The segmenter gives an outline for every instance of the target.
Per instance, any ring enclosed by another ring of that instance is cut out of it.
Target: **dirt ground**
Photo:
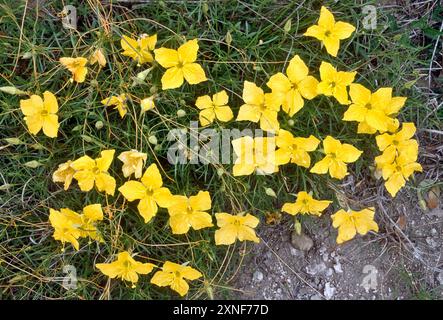
[[[367,181],[355,185],[351,175],[343,184],[341,190],[349,203],[364,205],[376,205],[376,216],[380,229],[379,233],[372,233],[362,237],[357,235],[355,239],[338,246],[335,241],[337,231],[331,226],[330,211],[320,218],[305,219],[303,224],[304,231],[313,241],[313,247],[307,251],[296,249],[291,242],[292,219],[287,214],[278,225],[263,225],[259,231],[262,240],[260,244],[252,246],[235,281],[234,287],[238,289],[237,298],[242,299],[426,299],[443,299],[443,201],[437,196],[437,207],[432,210],[423,206],[429,199],[423,198],[421,207],[416,188],[411,187],[403,189],[393,201],[383,189],[382,181]],[[436,181],[443,167],[443,141],[441,139],[429,144],[421,140],[421,162],[424,168],[424,174],[416,177],[417,183],[425,179]]]

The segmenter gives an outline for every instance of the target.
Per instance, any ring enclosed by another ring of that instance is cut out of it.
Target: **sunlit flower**
[[[394,150],[400,154],[405,155],[407,158],[415,160],[418,155],[418,145],[417,140],[411,139],[415,133],[416,129],[414,123],[402,123],[402,129],[396,133],[392,134],[387,133],[380,135],[376,136],[377,145],[380,151],[393,152],[391,149]]]
[[[334,57],[336,57],[340,46],[340,40],[348,39],[355,30],[355,27],[348,23],[339,21],[337,23],[333,15],[326,7],[322,6],[319,20],[318,25],[314,25],[308,28],[304,35],[307,36],[313,37],[321,41],[324,45],[328,53]]]
[[[58,103],[56,97],[50,91],[45,91],[43,94],[43,99],[37,95],[31,95],[30,99],[20,100],[20,109],[25,116],[24,119],[31,134],[36,135],[42,128],[45,135],[51,138],[57,137],[58,133],[59,125],[57,111],[58,113]]]
[[[143,112],[147,112],[145,111],[151,110],[155,108],[154,96],[150,96],[152,97],[148,97],[141,100],[140,104],[142,111]]]
[[[290,162],[306,168],[310,167],[311,159],[308,153],[316,150],[320,142],[317,138],[311,135],[307,138],[295,137],[288,131],[280,129],[276,138],[276,145],[280,148],[275,151],[275,159],[277,165],[281,165],[286,164]]]
[[[338,244],[340,244],[353,238],[354,238],[357,232],[362,235],[366,234],[370,231],[378,232],[378,226],[374,219],[375,212],[373,207],[367,208],[360,211],[356,211],[350,210],[346,211],[342,209],[338,211],[331,216],[333,223],[333,227],[338,229],[338,235],[336,240]]]
[[[155,60],[163,67],[167,69],[161,80],[163,90],[177,88],[181,86],[185,79],[191,85],[200,83],[207,80],[205,72],[201,66],[195,62],[197,58],[197,54],[199,47],[197,39],[187,41],[176,50],[165,48],[161,48],[154,50],[155,56]]]
[[[102,100],[101,103],[106,106],[115,106],[114,109],[118,109],[118,111],[122,119],[126,115],[127,111],[127,102],[128,98],[126,94],[123,93],[118,96],[111,96],[107,98]]]
[[[191,227],[196,230],[213,226],[211,215],[204,211],[211,210],[211,200],[209,192],[205,191],[199,191],[197,195],[189,197],[179,195],[173,196],[173,204],[167,208],[170,216],[169,223],[173,234],[184,234],[188,232]]]
[[[257,174],[271,174],[278,171],[278,165],[276,164],[275,149],[275,137],[259,137],[253,138],[249,136],[245,136],[234,140],[232,142],[233,149],[237,157],[234,163],[233,170],[233,176],[249,175],[256,171]]]
[[[82,57],[75,58],[67,57],[63,57],[58,61],[72,73],[73,80],[79,83],[85,82],[85,78],[88,71],[86,65],[88,61],[86,58]]]
[[[277,118],[277,114],[280,108],[278,99],[275,99],[271,93],[264,94],[263,90],[255,85],[253,82],[245,81],[242,96],[245,103],[241,106],[236,121],[245,121],[260,122],[260,129],[267,131],[277,131],[279,128],[279,123]]]
[[[317,89],[318,81],[313,76],[309,76],[309,69],[301,58],[297,55],[290,60],[286,73],[287,76],[282,73],[278,73],[272,76],[267,83],[267,86],[272,89],[272,94],[274,98],[278,100],[281,105],[283,110],[291,117],[301,109],[304,105],[304,99],[312,100],[317,94]]]
[[[329,205],[333,201],[323,200],[318,200],[314,199],[311,195],[304,191],[300,191],[297,195],[297,200],[293,203],[285,203],[282,208],[282,211],[292,215],[303,214],[309,214],[313,215],[320,216],[322,213]]]
[[[200,278],[203,276],[200,272],[193,268],[189,266],[181,265],[168,261],[163,264],[161,271],[157,271],[151,279],[151,283],[161,287],[169,286],[173,290],[180,294],[180,296],[185,296],[189,289],[188,283],[184,280],[195,280]]]
[[[356,72],[350,72],[338,71],[329,63],[322,61],[320,68],[320,72],[321,82],[318,84],[317,89],[318,94],[322,94],[328,96],[332,96],[336,98],[339,103],[345,105],[349,104],[347,88],[354,80]]]
[[[88,156],[84,156],[74,161],[71,166],[75,171],[74,178],[76,179],[81,190],[86,192],[91,190],[95,185],[100,192],[104,191],[108,194],[113,196],[115,191],[116,183],[115,179],[107,172],[113,160],[115,150],[105,150],[101,152],[101,157],[94,160]]]
[[[256,243],[259,243],[259,238],[256,236],[254,228],[256,228],[259,223],[259,219],[250,214],[249,213],[243,216],[241,215],[233,215],[226,213],[216,213],[215,216],[217,220],[217,225],[219,229],[215,231],[215,241],[216,245],[229,245],[234,243],[237,239],[240,241],[252,241]]]
[[[200,110],[199,116],[200,124],[204,126],[208,125],[213,122],[215,118],[220,121],[225,122],[230,121],[233,117],[233,113],[230,107],[227,105],[229,98],[225,90],[223,90],[211,96],[212,98],[208,95],[198,97],[195,104]]]
[[[55,182],[64,183],[64,190],[68,190],[69,187],[72,181],[75,171],[71,166],[72,162],[71,160],[70,160],[65,163],[63,163],[59,165],[57,170],[53,172],[52,178],[54,183]]]
[[[364,122],[374,129],[384,132],[388,130],[388,124],[390,120],[388,116],[385,112],[386,105],[390,103],[391,99],[390,88],[381,88],[372,94],[370,90],[359,84],[351,83],[349,92],[352,102],[348,109],[344,114],[343,121],[351,121]]]
[[[52,209],[50,209],[49,221],[54,229],[53,238],[56,240],[61,241],[64,247],[65,243],[67,242],[71,243],[76,250],[79,250],[79,243],[77,239],[81,236],[81,231],[80,233],[79,227],[81,219],[80,215],[73,211],[69,209],[64,208],[59,211]]]
[[[323,142],[324,151],[326,155],[323,159],[318,162],[311,168],[310,172],[320,174],[324,174],[329,171],[330,176],[338,179],[342,179],[348,174],[347,169],[347,163],[351,163],[356,161],[360,156],[362,152],[353,146],[349,144],[343,144],[339,141],[328,135]]]
[[[105,275],[112,279],[115,278],[119,278],[125,281],[128,281],[132,283],[133,289],[138,281],[139,277],[138,275],[141,274],[145,275],[150,273],[154,269],[155,265],[151,263],[144,263],[137,261],[126,251],[125,251],[118,254],[116,261],[109,263],[99,263],[95,266]]]
[[[385,184],[386,190],[390,193],[392,197],[395,197],[398,191],[404,186],[409,178],[415,171],[422,172],[422,166],[418,163],[414,161],[417,159],[410,159],[407,155],[401,154],[397,157],[394,158],[391,153],[392,161],[386,160],[386,163],[381,165],[383,179],[386,180]]]
[[[130,151],[126,151],[121,153],[118,157],[119,160],[123,162],[122,171],[125,178],[129,177],[130,175],[134,174],[135,178],[141,178],[142,174],[143,167],[147,159],[147,153],[138,152],[137,150],[132,150]]]
[[[157,35],[155,34],[151,36],[144,35],[140,36],[137,40],[131,38],[125,35],[123,35],[120,41],[123,50],[122,55],[130,57],[140,65],[145,63],[154,61],[152,54],[156,44],[157,40]]]
[[[101,67],[105,67],[107,62],[106,59],[106,58],[102,50],[103,49],[97,48],[99,49],[96,49],[90,58],[89,62],[92,66],[93,65],[96,63],[98,63]]]
[[[141,179],[141,182],[135,181],[129,181],[119,188],[119,190],[128,201],[140,200],[138,207],[139,214],[144,218],[145,223],[148,223],[156,214],[158,210],[158,206],[165,208],[169,207],[173,202],[172,195],[167,187],[162,187],[163,183],[162,178],[156,164],[151,164],[147,169]]]
[[[81,215],[80,214],[81,224],[79,227],[80,235],[82,237],[88,237],[91,239],[98,241],[103,242],[103,239],[98,230],[96,226],[96,222],[103,220],[103,212],[101,204],[92,204],[92,205],[85,206]]]

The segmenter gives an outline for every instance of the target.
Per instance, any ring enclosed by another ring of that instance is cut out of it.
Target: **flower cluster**
[[[282,129],[278,118],[281,111],[288,117],[293,117],[304,108],[306,101],[322,96],[331,97],[341,105],[348,106],[342,120],[358,122],[357,133],[376,134],[376,143],[382,154],[375,159],[377,169],[381,171],[387,191],[394,197],[414,172],[423,170],[417,162],[418,142],[412,139],[416,129],[413,123],[404,123],[399,131],[400,123],[395,117],[406,102],[406,98],[393,96],[391,88],[380,88],[374,92],[355,82],[357,71],[340,71],[329,62],[321,61],[317,78],[300,56],[296,54],[290,61],[285,71],[271,75],[266,83],[268,93],[251,81],[244,81],[242,96],[243,102],[234,121],[256,122],[260,128],[275,136],[257,137],[243,136],[231,142],[236,157],[232,170],[234,177],[256,174],[273,174],[279,171],[279,166],[296,165],[315,174],[326,174],[335,179],[344,179],[349,173],[348,166],[360,158],[362,151],[329,135],[323,138],[310,135],[306,137],[294,136],[292,132]],[[218,228],[214,234],[215,245],[231,245],[238,241],[260,242],[254,230],[260,222],[258,218],[247,212],[233,214],[213,211],[210,193],[201,189],[196,195],[172,194],[170,186],[165,185],[157,163],[147,164],[149,154],[135,150],[124,151],[117,157],[122,163],[121,172],[126,181],[118,187],[111,167],[114,160],[115,149],[101,151],[100,156],[94,159],[87,155],[62,163],[53,174],[53,182],[64,183],[64,190],[68,190],[74,179],[83,193],[95,189],[109,197],[114,197],[116,189],[123,197],[125,202],[136,202],[137,210],[145,223],[153,223],[163,210],[169,215],[168,225],[173,235],[181,235],[198,230],[214,227],[214,214]],[[208,80],[204,69],[197,61],[199,46],[197,39],[189,40],[176,49],[157,47],[157,34],[141,36],[135,39],[125,35],[121,38],[122,55],[130,58],[140,65],[148,63],[155,67],[155,62],[165,69],[161,79],[162,90],[177,89],[186,82],[192,86]],[[103,243],[104,238],[97,228],[98,221],[105,221],[101,204],[85,206],[81,215],[67,208],[58,210],[50,209],[49,220],[54,229],[53,238],[64,244],[68,242],[79,251],[79,239],[84,237]],[[19,102],[29,133],[36,135],[41,131],[50,138],[56,138],[59,130],[58,103],[54,93],[45,90],[42,97],[35,94]],[[349,38],[356,29],[348,23],[337,21],[329,10],[322,6],[318,24],[308,28],[304,35],[320,40],[330,55],[336,57],[342,40]],[[333,227],[338,228],[337,244],[352,239],[357,233],[363,235],[371,231],[378,232],[378,226],[374,219],[375,209],[371,207],[358,211],[341,209],[331,216]],[[135,260],[128,251],[121,251],[114,262],[96,264],[97,268],[110,278],[118,278],[136,285],[140,275],[150,274],[157,266],[152,263],[143,263]],[[161,287],[168,286],[182,296],[188,292],[189,286],[186,280],[195,280],[204,276],[189,265],[166,261],[151,279],[151,283]],[[197,97],[195,105],[199,112],[199,121],[202,126],[210,126],[214,121],[229,122],[234,118],[227,91],[221,91]],[[154,109],[156,95],[140,98],[121,91],[101,96],[101,105],[115,109],[123,119],[130,111],[127,106],[133,101],[139,103],[142,112]],[[98,63],[99,68],[106,67],[106,57],[102,49],[97,48],[89,59],[82,57],[61,57],[60,62],[72,75],[71,82],[83,83],[88,75],[88,65]],[[333,201],[314,199],[312,192],[299,191],[295,203],[283,203],[282,211],[294,216],[310,214],[319,217]]]

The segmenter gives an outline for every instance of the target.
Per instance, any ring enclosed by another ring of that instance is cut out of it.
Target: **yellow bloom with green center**
[[[256,243],[260,241],[255,232],[254,228],[256,228],[259,223],[259,219],[250,214],[249,213],[243,216],[241,215],[233,215],[226,213],[216,213],[215,216],[217,220],[217,225],[219,229],[215,231],[215,241],[216,245],[229,245],[235,243],[236,240],[243,241],[252,241]]]
[[[349,210],[347,211],[341,209],[331,216],[333,223],[333,227],[338,229],[338,235],[336,240],[338,244],[340,244],[346,241],[353,239],[358,232],[360,235],[364,235],[371,231],[378,232],[378,226],[374,219],[375,211],[373,207],[371,207],[358,211]]]
[[[69,187],[72,182],[72,181],[75,171],[71,166],[72,162],[71,160],[70,160],[65,163],[63,163],[59,165],[57,170],[55,171],[54,172],[52,176],[53,182],[64,183],[64,190],[68,190]]]
[[[63,57],[58,61],[66,68],[72,73],[72,77],[73,81],[80,83],[84,82],[85,80],[86,75],[88,71],[86,65],[88,61],[86,58],[82,57],[75,58],[67,57]]]
[[[389,101],[385,100],[382,106],[383,112],[389,117],[385,118],[387,127],[386,131],[378,130],[381,133],[388,132],[396,132],[399,127],[399,121],[394,118],[398,113],[405,103],[407,99],[406,97],[392,97],[392,88],[380,88],[377,92],[386,97],[389,97]],[[358,124],[358,134],[374,134],[378,131],[374,127],[370,126],[366,121],[363,121]]]
[[[347,164],[355,162],[360,156],[362,152],[350,144],[342,143],[330,136],[327,136],[323,142],[324,151],[326,155],[323,159],[318,162],[311,168],[310,172],[318,174],[325,174],[329,172],[331,177],[339,179],[343,179],[348,173],[347,168]]]
[[[293,163],[303,167],[308,168],[311,163],[311,159],[308,152],[311,152],[316,150],[320,142],[317,138],[311,135],[307,138],[299,137],[294,137],[291,132],[287,131],[283,129],[280,129],[276,138],[276,145],[280,148],[275,151],[275,160],[277,165],[281,165],[289,163]]]
[[[385,180],[385,187],[392,197],[395,197],[398,191],[404,186],[409,178],[415,171],[422,172],[422,166],[416,162],[416,159],[410,159],[407,155],[401,154],[397,157],[391,153],[391,157],[392,161],[386,160],[386,162],[380,165],[382,172],[383,179]]]
[[[103,191],[107,194],[113,196],[115,192],[116,184],[115,180],[108,172],[110,166],[113,160],[115,150],[105,150],[101,152],[101,157],[94,160],[88,156],[84,156],[74,161],[70,166],[76,171],[74,177],[78,182],[80,189],[85,192],[90,191],[95,185],[98,191],[103,192]]]
[[[418,142],[412,138],[416,131],[415,123],[402,123],[402,129],[396,133],[390,134],[386,133],[381,135],[376,136],[376,142],[379,150],[387,154],[394,152],[398,152],[398,154],[403,155],[408,158],[415,161],[418,155]]]
[[[58,103],[56,98],[53,93],[46,91],[43,94],[43,99],[37,95],[31,95],[30,99],[20,100],[20,109],[25,116],[24,119],[30,133],[36,136],[43,128],[43,133],[47,136],[51,138],[57,137],[59,128],[58,115]]]
[[[212,216],[206,212],[211,209],[211,200],[209,192],[205,191],[199,191],[197,195],[189,197],[179,195],[173,196],[172,203],[168,208],[169,217],[169,223],[173,234],[184,234],[188,232],[191,227],[195,230],[199,230],[205,228],[213,226],[212,220]]]
[[[229,98],[225,90],[223,90],[211,96],[212,98],[208,95],[198,97],[195,104],[200,110],[199,117],[200,123],[203,127],[210,124],[216,119],[222,122],[226,122],[230,121],[233,117],[233,113],[231,109],[228,105]]]
[[[291,117],[301,109],[304,105],[304,99],[312,100],[317,94],[317,90],[318,80],[309,75],[309,69],[301,58],[297,55],[290,60],[285,76],[283,73],[278,73],[272,76],[267,83],[267,87],[271,88],[273,97],[278,100],[278,104],[282,105],[282,109]]]
[[[147,159],[147,153],[138,152],[137,150],[132,150],[130,151],[126,151],[121,153],[118,157],[119,160],[123,162],[122,171],[125,178],[126,178],[134,174],[135,178],[139,179],[142,175],[143,166],[144,166]]]
[[[177,50],[165,48],[161,48],[154,50],[155,56],[155,60],[163,67],[167,69],[161,80],[163,90],[178,88],[182,85],[185,79],[191,85],[197,84],[207,80],[205,73],[201,65],[195,62],[197,59],[197,54],[199,47],[197,39],[193,39],[180,46]]]
[[[63,248],[66,242],[71,243],[76,250],[79,250],[79,243],[77,239],[81,236],[81,232],[79,228],[81,224],[81,218],[79,214],[69,209],[64,208],[59,211],[50,208],[49,220],[51,225],[54,229],[53,237],[54,239],[62,242]]]
[[[173,197],[168,188],[164,187],[161,175],[156,164],[151,164],[147,169],[141,178],[141,182],[137,181],[129,181],[119,188],[119,190],[126,199],[131,202],[136,200],[140,200],[138,204],[138,210],[140,214],[144,219],[144,222],[147,223],[157,214],[159,206],[165,208],[166,208],[173,204]]]
[[[245,121],[260,122],[260,127],[262,130],[276,132],[279,128],[279,123],[277,118],[278,112],[280,108],[278,99],[276,99],[272,93],[265,94],[261,88],[257,87],[255,83],[247,81],[245,81],[242,96],[245,103],[240,108],[236,121]]]
[[[123,50],[122,55],[130,57],[140,65],[149,62],[153,62],[154,60],[152,53],[155,48],[157,40],[157,35],[155,34],[151,36],[145,35],[140,36],[138,39],[134,39],[125,35],[123,35],[120,41],[121,46]]]
[[[161,271],[157,271],[151,279],[151,283],[156,285],[160,287],[165,287],[169,286],[173,290],[179,294],[180,296],[184,296],[189,290],[189,286],[186,280],[190,280],[190,281],[198,279],[203,276],[200,272],[193,268],[189,266],[182,265],[168,261],[163,264]]]
[[[309,214],[313,215],[320,216],[325,209],[329,206],[332,201],[324,200],[318,200],[314,199],[311,195],[304,191],[300,191],[297,195],[297,200],[293,203],[285,203],[282,208],[282,211],[292,215],[303,214]]]
[[[340,46],[340,40],[348,39],[355,30],[355,27],[348,23],[339,21],[337,23],[333,15],[326,7],[322,6],[319,19],[318,24],[310,27],[307,30],[304,34],[306,36],[313,37],[321,41],[325,47],[327,51],[331,56],[336,57]]]
[[[127,111],[127,104],[128,96],[124,93],[117,96],[111,96],[107,98],[102,100],[101,103],[106,106],[114,106],[114,109],[117,109],[122,119],[126,115]]]
[[[321,81],[317,87],[317,93],[322,94],[328,96],[333,96],[341,104],[345,105],[349,104],[347,88],[355,79],[356,72],[350,72],[338,71],[329,63],[322,61],[320,68],[320,73]]]
[[[80,224],[79,228],[81,237],[89,237],[89,238],[100,242],[104,242],[104,241],[96,226],[96,223],[103,220],[103,212],[101,204],[93,204],[87,206],[83,208],[83,212],[80,216]]]
[[[259,137],[253,138],[249,136],[245,136],[232,141],[232,144],[236,157],[233,168],[233,176],[249,175],[255,172],[258,174],[271,174],[278,171],[278,165],[276,164],[275,147],[275,137]]]
[[[352,102],[348,109],[344,114],[343,121],[351,121],[364,122],[374,129],[383,132],[388,131],[388,124],[390,120],[389,116],[385,112],[386,107],[391,101],[390,88],[381,88],[372,94],[370,90],[359,84],[351,83],[349,92]]]
[[[125,281],[131,282],[134,289],[137,282],[139,278],[139,274],[145,275],[150,273],[154,269],[155,265],[151,263],[144,263],[137,261],[131,256],[129,252],[125,251],[119,253],[116,261],[109,263],[99,263],[95,265],[102,273],[112,279],[119,278]]]

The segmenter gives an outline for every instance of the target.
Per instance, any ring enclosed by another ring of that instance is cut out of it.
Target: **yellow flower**
[[[137,283],[139,278],[138,274],[148,274],[154,269],[155,265],[151,263],[143,263],[135,260],[127,251],[122,251],[124,252],[119,253],[116,261],[109,263],[102,263],[96,264],[96,267],[105,275],[112,279],[115,278],[121,278],[122,280],[131,282],[134,289],[136,283]]]
[[[88,237],[94,240],[98,241],[103,242],[103,239],[98,231],[96,226],[96,222],[103,220],[103,212],[101,204],[92,204],[84,207],[83,212],[80,216],[81,221],[81,225],[79,226],[80,236],[83,237]]]
[[[53,238],[56,240],[61,241],[64,247],[65,243],[68,242],[72,244],[76,250],[79,250],[79,243],[77,239],[80,237],[81,233],[79,229],[79,223],[81,219],[80,215],[69,209],[62,209],[59,211],[52,209],[50,209],[49,221],[54,229]]]
[[[279,101],[279,105],[282,105],[282,109],[291,117],[301,109],[304,105],[304,98],[310,100],[314,98],[317,94],[317,89],[318,81],[313,76],[309,76],[309,69],[301,58],[297,55],[290,60],[287,70],[286,69],[287,77],[282,73],[278,73],[272,76],[266,85],[272,90],[273,97]]]
[[[338,235],[336,240],[338,244],[340,244],[353,238],[354,238],[357,232],[362,235],[366,234],[370,231],[378,232],[378,226],[374,219],[375,212],[373,207],[367,208],[360,211],[356,211],[350,210],[346,211],[342,209],[338,211],[331,216],[333,223],[333,227],[338,229]]]
[[[143,35],[136,40],[129,37],[124,34],[120,42],[123,50],[124,50],[122,54],[131,58],[135,61],[140,65],[149,62],[153,61],[152,51],[156,48],[155,47],[157,40],[157,35],[155,34],[151,36]]]
[[[144,218],[145,223],[148,223],[156,214],[158,210],[158,206],[166,208],[172,204],[173,197],[168,188],[162,187],[163,183],[162,178],[156,164],[151,164],[147,169],[141,179],[141,182],[135,181],[129,181],[119,188],[119,190],[128,201],[140,200],[138,207],[139,214]]]
[[[377,91],[381,91],[381,94],[386,97],[389,97],[389,102],[387,98],[383,104],[383,112],[389,117],[385,118],[387,129],[384,131],[380,131],[380,133],[387,131],[391,133],[397,131],[399,125],[399,121],[393,117],[397,114],[404,105],[407,99],[406,97],[392,97],[392,88],[381,88]],[[371,126],[365,121],[359,123],[357,132],[360,134],[374,134],[378,131]]]
[[[234,117],[231,108],[227,105],[229,98],[225,90],[223,90],[211,96],[212,98],[208,95],[198,97],[195,103],[196,106],[201,110],[199,115],[200,125],[204,126],[208,125],[213,122],[216,117],[219,121],[226,122],[230,121]]]
[[[161,80],[163,90],[178,88],[183,84],[184,78],[191,85],[200,83],[207,80],[205,72],[201,66],[195,62],[197,58],[197,54],[199,47],[197,39],[193,39],[182,45],[176,50],[165,48],[161,48],[154,50],[155,56],[155,60],[163,67],[167,69]]]
[[[392,162],[388,160],[388,161],[381,166],[383,179],[386,180],[385,184],[386,190],[390,193],[392,197],[395,197],[397,193],[406,183],[409,178],[415,171],[422,172],[422,168],[420,164],[414,161],[417,159],[410,159],[407,155],[401,154],[395,158],[391,155]]]
[[[101,152],[101,157],[94,160],[88,156],[84,156],[74,161],[71,166],[75,171],[74,177],[78,182],[80,189],[86,192],[91,190],[95,184],[99,192],[105,191],[108,194],[113,196],[115,191],[116,183],[115,179],[107,172],[113,160],[115,150],[105,150]]]
[[[188,266],[181,265],[168,261],[163,264],[161,271],[157,271],[151,279],[151,283],[161,287],[169,286],[173,290],[180,294],[180,296],[185,296],[189,289],[189,286],[185,279],[190,280],[195,280],[200,278],[203,276],[200,272],[193,268]]]
[[[253,138],[249,136],[245,136],[232,141],[233,149],[237,157],[234,163],[233,170],[234,176],[249,175],[255,171],[259,174],[271,174],[278,171],[278,167],[276,163],[275,154],[275,137],[259,137]]]
[[[376,136],[377,145],[380,151],[387,151],[385,153],[394,152],[390,150],[394,150],[412,160],[416,160],[418,155],[418,145],[417,140],[411,139],[415,133],[416,129],[414,123],[403,123],[401,130],[394,134],[384,134]]]
[[[57,111],[58,113],[58,103],[56,97],[50,91],[45,91],[43,94],[43,99],[37,95],[31,95],[30,99],[21,100],[20,103],[21,112],[25,115],[24,119],[31,134],[36,135],[42,128],[45,135],[51,138],[57,137],[59,127]]]
[[[390,120],[388,116],[385,112],[385,107],[391,102],[391,95],[388,88],[381,88],[374,93],[373,93],[362,85],[351,83],[349,92],[352,102],[352,103],[344,114],[343,121],[353,121],[364,122],[368,125],[376,130],[384,132],[388,129],[388,124]]]
[[[338,71],[329,63],[322,61],[320,68],[320,72],[321,82],[318,84],[317,89],[318,94],[322,94],[328,96],[334,96],[340,104],[346,105],[349,104],[347,88],[354,80],[356,72],[350,72]]]
[[[324,174],[329,171],[330,176],[338,179],[342,179],[348,174],[347,169],[347,163],[351,163],[356,161],[360,156],[362,152],[353,146],[349,144],[343,144],[339,141],[328,135],[323,142],[324,150],[326,155],[323,159],[318,162],[311,168],[310,172],[320,174]]]
[[[276,164],[281,165],[286,164],[290,162],[306,168],[310,167],[311,159],[308,153],[316,150],[320,141],[315,137],[311,135],[307,138],[295,137],[288,131],[280,129],[276,138],[276,144],[279,149],[275,153]]]
[[[88,71],[86,65],[88,61],[86,58],[82,57],[75,58],[67,57],[63,57],[58,61],[72,73],[73,80],[79,83],[85,82],[85,78]]]
[[[140,104],[142,111],[143,112],[147,112],[145,111],[151,110],[155,108],[154,96],[150,96],[152,97],[148,97],[141,100]]]
[[[64,184],[64,190],[68,190],[69,187],[72,181],[75,171],[71,166],[72,162],[71,160],[70,160],[65,163],[63,163],[59,165],[57,170],[55,171],[54,172],[52,176],[53,182],[63,182]]]
[[[229,245],[234,243],[237,239],[240,241],[252,241],[258,243],[260,239],[256,236],[254,228],[256,228],[259,223],[259,219],[248,213],[244,216],[237,215],[233,215],[226,213],[216,213],[215,216],[217,220],[217,226],[221,229],[215,230],[215,241],[216,245]]]
[[[243,91],[243,99],[245,103],[241,106],[236,120],[241,122],[245,120],[255,122],[255,123],[260,122],[260,129],[267,131],[278,131],[279,127],[279,123],[277,119],[277,114],[279,110],[279,103],[278,99],[275,99],[274,95],[270,93],[265,94],[261,88],[257,87],[255,83],[247,81],[245,81]]]
[[[139,152],[136,150],[132,150],[130,151],[126,151],[121,153],[117,158],[123,162],[122,171],[125,178],[126,178],[134,174],[135,178],[141,178],[142,174],[143,167],[147,159],[147,154]]]
[[[91,65],[93,65],[96,63],[98,63],[101,67],[105,67],[107,62],[106,59],[106,58],[102,50],[102,49],[98,48],[100,49],[96,49],[90,58],[89,62],[90,62]]]
[[[313,37],[321,41],[324,45],[328,53],[334,57],[336,57],[340,46],[340,40],[348,39],[355,30],[355,27],[348,23],[342,22],[341,21],[335,22],[335,19],[333,15],[326,7],[322,6],[319,20],[318,25],[314,25],[308,28],[304,35],[307,36]]]
[[[195,230],[213,226],[211,215],[204,211],[211,210],[211,200],[209,192],[205,191],[199,191],[197,195],[189,197],[177,195],[173,197],[172,205],[167,208],[170,216],[169,223],[173,234],[184,234],[188,232],[191,226]]]
[[[322,212],[327,208],[332,201],[324,200],[318,200],[314,199],[311,195],[304,191],[300,191],[297,195],[297,200],[293,203],[285,203],[282,208],[282,211],[286,212],[291,215],[304,214],[310,214],[320,216]]]
[[[127,95],[123,93],[118,96],[112,96],[102,100],[101,103],[106,106],[115,106],[114,110],[115,109],[118,109],[118,111],[122,119],[126,115],[127,111],[127,99],[128,99]]]

